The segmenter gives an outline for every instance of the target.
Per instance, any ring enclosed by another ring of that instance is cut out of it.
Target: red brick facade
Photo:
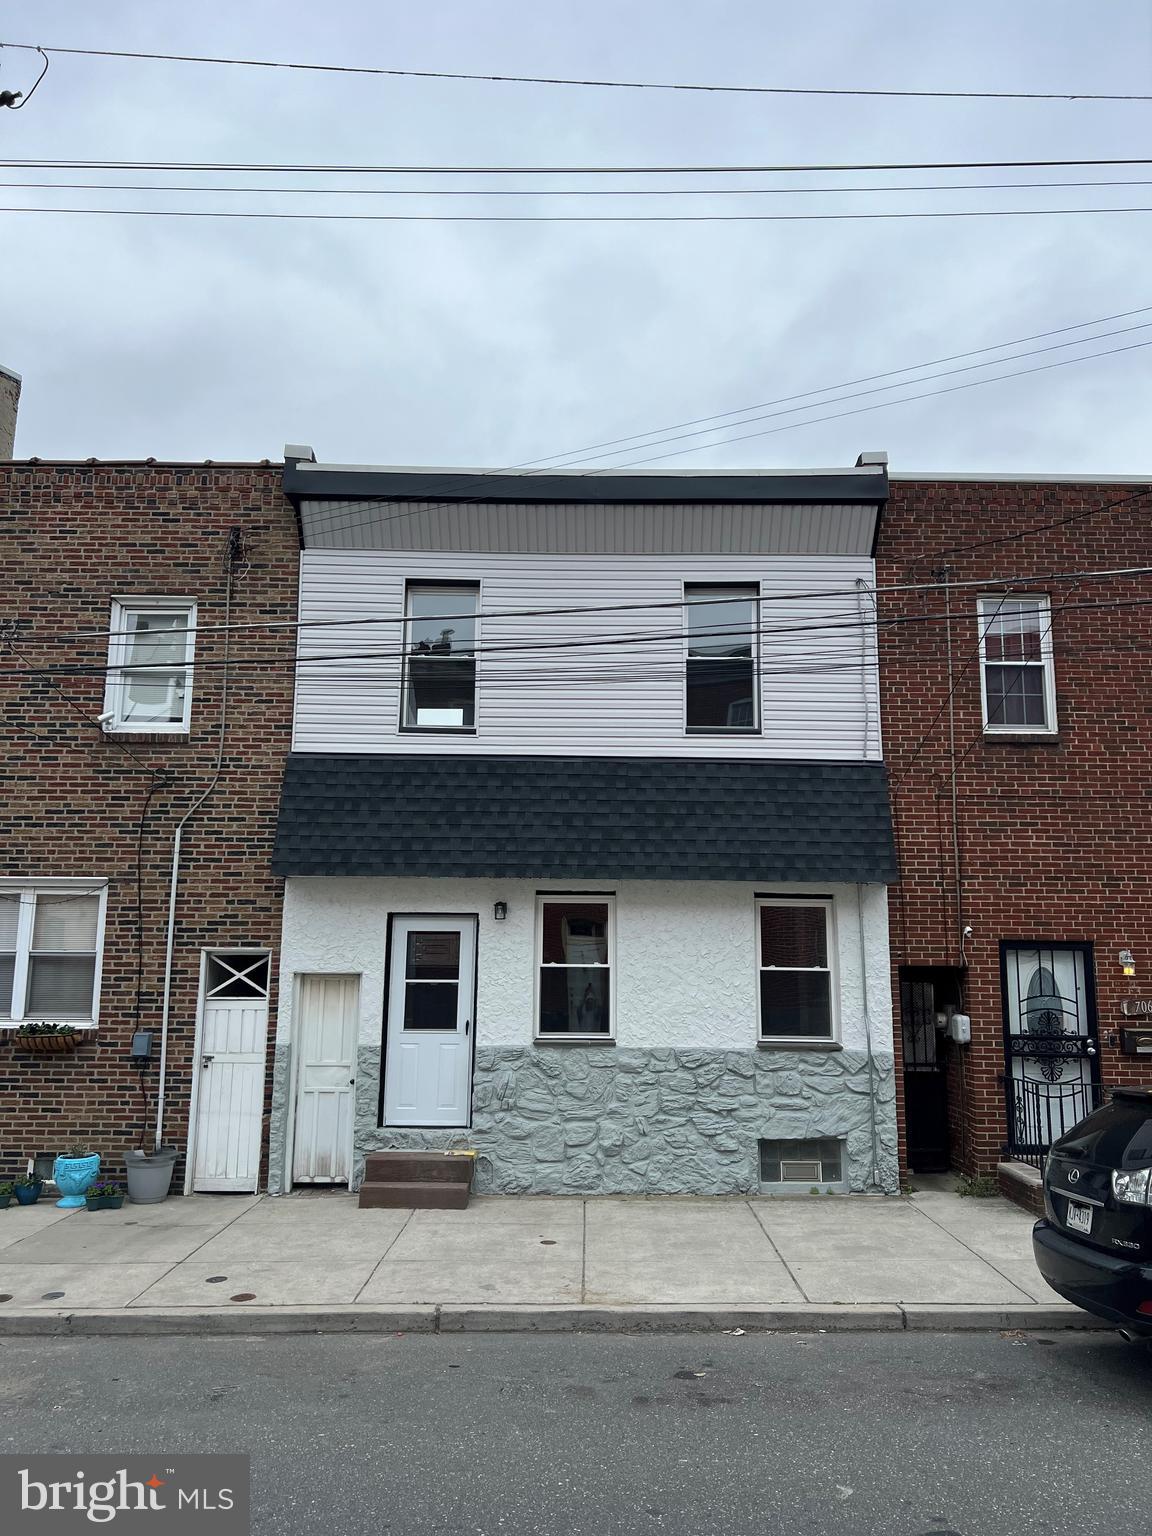
[[[268,867],[281,773],[290,738],[299,543],[293,510],[282,494],[280,465],[0,464],[0,568],[4,580],[0,643],[0,766],[4,780],[0,872],[4,877],[95,877],[109,881],[98,1034],[69,1055],[32,1055],[0,1027],[0,1177],[11,1177],[33,1153],[55,1152],[79,1136],[103,1154],[109,1177],[122,1176],[124,1150],[154,1133],[158,1060],[142,1076],[150,1104],[145,1116],[139,1073],[128,1064],[133,1029],[159,1031],[170,867],[175,824],[213,780],[226,649],[222,630],[230,551],[235,625],[289,621],[287,627],[233,631],[222,773],[210,796],[186,827],[180,877],[166,1093],[164,1142],[186,1149],[202,948],[263,947],[272,952],[270,1033],[273,1029],[282,886]],[[111,599],[117,595],[189,597],[198,604],[191,728],[187,735],[112,736],[92,722],[103,712]],[[35,669],[69,665],[93,668],[91,675],[59,676],[52,687]],[[183,1182],[183,1154],[172,1188]]]
[[[882,595],[880,663],[885,751],[891,777],[902,879],[890,902],[897,1045],[901,1040],[899,1007],[901,967],[960,967],[960,928],[971,925],[962,1002],[972,1021],[972,1045],[945,1047],[953,1165],[971,1173],[994,1170],[1006,1138],[1004,1029],[1000,941],[1082,942],[1093,945],[1100,1072],[1103,1085],[1152,1081],[1152,1061],[1120,1054],[1121,1001],[1152,994],[1152,709],[1144,679],[1152,642],[1152,576],[1055,580],[1054,574],[1152,565],[1152,498],[1141,485],[937,480],[894,480],[879,543],[878,586],[938,582],[944,570],[953,589]],[[991,737],[982,730],[977,597],[1006,587],[1050,595],[1058,732],[1053,738]],[[1117,955],[1126,948],[1136,955],[1136,978],[1125,978]],[[950,750],[949,687],[953,688],[955,756]],[[947,619],[951,608],[951,686]]]

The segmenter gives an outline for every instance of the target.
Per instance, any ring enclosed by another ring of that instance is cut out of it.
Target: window
[[[540,898],[538,913],[539,953],[537,1016],[539,1036],[611,1037],[613,1030],[611,990],[611,971],[613,940],[613,900],[609,897],[564,896]]]
[[[843,1147],[840,1141],[833,1139],[809,1140],[763,1140],[759,1142],[761,1184],[766,1186],[806,1192],[813,1186],[843,1188]]]
[[[689,583],[685,587],[686,647],[686,730],[701,733],[754,732],[759,731],[757,641],[759,588],[752,586],[710,586]]]
[[[439,585],[409,582],[406,595],[405,666],[402,713],[402,728],[414,730],[475,730],[476,721],[476,664],[475,653],[479,586],[471,584]]]
[[[205,997],[209,999],[263,999],[269,996],[269,957],[267,953],[250,951],[230,952],[206,952]]]
[[[126,598],[113,601],[104,725],[109,732],[188,732],[190,717],[196,604],[188,599]]]
[[[988,732],[1053,732],[1056,727],[1050,603],[1047,596],[1001,597],[980,598],[979,611],[984,730]]]
[[[779,898],[758,901],[760,1010],[760,1037],[773,1040],[832,1040],[835,1035],[835,999],[833,959],[832,906],[829,900],[787,901]]]
[[[95,888],[19,887],[0,884],[0,1020],[13,1024],[27,1020],[96,1022],[99,964],[103,922],[103,891]]]

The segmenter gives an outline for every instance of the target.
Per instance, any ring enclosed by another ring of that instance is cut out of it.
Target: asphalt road
[[[247,1451],[252,1457],[254,1530],[284,1536],[396,1536],[660,1536],[1033,1536],[1142,1536],[1152,1530],[1152,1353],[1109,1334],[1021,1336],[892,1333],[846,1335],[285,1337],[212,1339],[13,1339],[0,1341],[0,1451]]]

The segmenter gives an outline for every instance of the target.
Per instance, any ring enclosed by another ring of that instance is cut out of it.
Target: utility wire
[[[668,610],[683,610],[706,602],[708,607],[751,602],[761,604],[852,597],[856,589],[852,585],[809,589],[800,592],[764,593],[726,597],[659,599],[655,601],[459,612],[435,616],[436,622],[478,620],[486,623],[496,620],[543,617],[561,619],[591,615]],[[1028,574],[1012,573],[954,582],[939,581],[886,584],[868,589],[877,596],[1007,586],[1069,580],[1108,579],[1152,573],[1152,567],[1139,566],[1076,571],[1050,571]],[[430,620],[414,620],[411,615],[372,615],[348,618],[248,621],[224,624],[199,624],[165,630],[165,636],[193,635],[224,631],[335,629],[351,626],[403,625]],[[99,642],[135,636],[134,630],[93,629],[33,638],[39,648],[91,640]],[[1087,517],[1152,495],[1152,487],[1080,514]],[[1050,523],[1028,531],[1044,531]]]
[[[874,212],[755,214],[424,214],[333,213],[238,210],[143,209],[18,206],[0,207],[0,213],[110,216],[142,218],[346,222],[465,223],[578,223],[694,223],[864,221],[1072,216],[1152,212],[1152,206],[1025,209],[881,211]]]
[[[409,69],[363,65],[344,65],[209,55],[191,55],[138,51],[45,46],[8,42],[0,46],[66,56],[233,66],[367,76],[610,89],[764,95],[993,100],[1147,102],[1152,96],[1136,93],[936,90],[781,86],[544,76]]]
[[[206,172],[234,174],[415,175],[599,175],[719,175],[952,170],[1031,169],[1082,167],[1152,166],[1152,157],[1114,157],[1000,160],[962,160],[927,162],[805,162],[636,165],[477,165],[338,163],[290,163],[67,158],[19,157],[0,159],[0,166],[11,169]]]

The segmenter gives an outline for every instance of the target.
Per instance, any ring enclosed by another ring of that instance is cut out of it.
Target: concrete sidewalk
[[[1095,1326],[1094,1321],[1050,1293],[1032,1262],[1029,1216],[1008,1203],[933,1192],[905,1197],[699,1199],[476,1197],[467,1211],[358,1210],[354,1195],[307,1192],[284,1197],[198,1196],[112,1212],[62,1211],[49,1202],[0,1211],[0,1332],[253,1332],[268,1331],[751,1327],[906,1328]]]

